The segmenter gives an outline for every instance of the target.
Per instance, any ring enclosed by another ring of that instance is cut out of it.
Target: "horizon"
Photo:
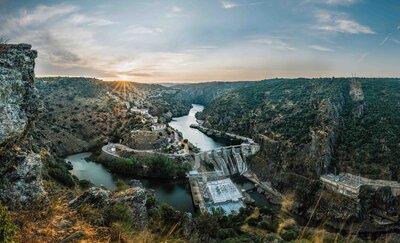
[[[0,20],[4,23],[0,27],[0,34],[14,42],[30,43],[39,53],[36,65],[37,76],[77,76],[94,77],[107,81],[121,80],[142,83],[187,83],[253,81],[278,78],[295,78],[348,77],[353,76],[377,78],[382,77],[395,78],[400,77],[398,66],[400,54],[400,7],[395,0],[380,2],[369,0],[290,0],[276,1],[246,0],[180,1],[130,1],[122,0],[112,4],[106,1],[60,1],[38,0],[26,2],[21,0],[0,0]]]

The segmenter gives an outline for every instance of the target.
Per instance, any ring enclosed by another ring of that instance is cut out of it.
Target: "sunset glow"
[[[226,80],[256,80],[279,77],[295,77],[348,76],[355,72],[358,76],[400,76],[398,65],[400,53],[400,29],[398,1],[390,0],[382,4],[378,1],[368,0],[290,0],[256,1],[244,0],[184,1],[180,0],[166,1],[120,1],[116,4],[104,0],[96,1],[95,5],[88,1],[19,1],[0,0],[0,35],[5,36],[15,42],[29,42],[40,54],[37,60],[37,76],[59,75],[96,77],[108,80],[128,80],[140,82],[184,82]],[[381,23],[384,17],[385,24]]]

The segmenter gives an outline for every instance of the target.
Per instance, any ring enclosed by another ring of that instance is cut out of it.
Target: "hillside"
[[[399,97],[400,83],[399,79],[355,79],[338,78],[334,79],[314,79],[272,80],[257,82],[247,87],[240,88],[219,97],[210,104],[201,116],[205,119],[205,125],[218,129],[252,136],[267,144],[276,143],[280,149],[270,151],[266,154],[269,160],[277,160],[287,168],[296,172],[317,175],[329,169],[332,173],[335,169],[343,171],[347,171],[373,178],[378,178],[398,180],[399,162],[399,150],[400,138],[395,134],[399,134],[400,110]]]
[[[170,97],[175,91],[159,85],[151,85],[127,82],[105,82],[97,79],[83,78],[57,77],[53,78],[37,78],[35,85],[43,102],[41,115],[37,122],[33,136],[38,144],[44,147],[49,147],[56,155],[61,156],[88,150],[102,145],[110,141],[117,141],[121,140],[128,141],[132,130],[141,129],[147,127],[142,122],[140,116],[128,111],[126,102],[130,102],[130,106],[136,106],[140,108],[148,108],[150,113],[160,117],[162,121],[167,121],[175,114],[182,114],[187,112],[190,106]],[[148,144],[158,143],[161,141],[154,141],[149,138]]]

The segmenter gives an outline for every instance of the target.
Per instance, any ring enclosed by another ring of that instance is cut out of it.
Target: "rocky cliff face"
[[[35,58],[37,57],[37,51],[31,50],[31,46],[26,44],[21,44],[17,45],[2,45],[0,56],[0,179],[0,200],[4,201],[12,207],[16,208],[34,205],[41,205],[36,203],[46,201],[46,196],[41,178],[42,161],[38,155],[31,152],[30,146],[25,140],[26,135],[33,126],[37,114],[39,110],[40,104],[37,99],[33,85],[34,77]]]

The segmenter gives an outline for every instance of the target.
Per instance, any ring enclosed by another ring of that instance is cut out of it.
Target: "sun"
[[[133,83],[131,81],[121,80],[119,81],[115,81],[114,86],[114,91],[121,93],[126,97],[128,93],[132,90],[133,86]]]

